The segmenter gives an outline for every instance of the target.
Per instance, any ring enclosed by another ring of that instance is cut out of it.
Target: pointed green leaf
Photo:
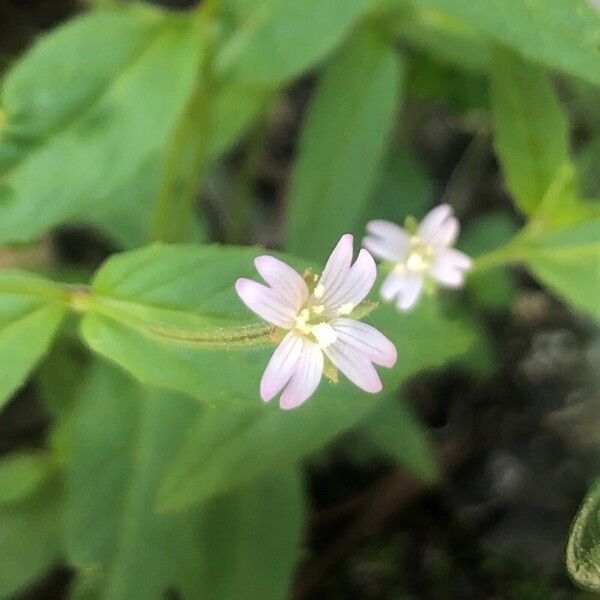
[[[562,166],[569,163],[568,120],[548,77],[541,69],[503,49],[497,49],[493,54],[493,62],[491,72],[491,92],[495,131],[495,144],[508,187],[517,206],[524,214],[532,214],[541,202]]]
[[[600,481],[597,481],[592,487],[585,499],[572,525],[567,548],[566,559],[568,571],[575,582],[581,586],[592,591],[600,592]]]
[[[402,73],[402,65],[393,45],[373,31],[363,30],[351,39],[325,72],[310,106],[302,134],[289,194],[290,215],[289,248],[292,252],[322,260],[341,235],[354,230],[363,214],[379,172],[381,160],[391,131],[398,105]]]
[[[60,301],[61,297],[53,284],[35,276],[18,272],[2,271],[0,275],[0,408],[9,399],[11,395],[23,385],[32,370],[47,350],[63,318],[66,308]]]

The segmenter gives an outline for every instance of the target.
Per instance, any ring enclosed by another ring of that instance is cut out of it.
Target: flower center
[[[295,330],[304,335],[308,336],[318,343],[321,348],[325,348],[332,344],[337,338],[337,334],[331,325],[323,320],[322,316],[324,309],[324,305],[315,305],[303,308],[298,314],[295,319]]]
[[[434,254],[433,247],[423,243],[421,239],[417,236],[413,236],[410,241],[410,248],[408,256],[404,262],[398,264],[394,269],[397,273],[402,273],[408,271],[421,273],[427,271],[431,265]]]

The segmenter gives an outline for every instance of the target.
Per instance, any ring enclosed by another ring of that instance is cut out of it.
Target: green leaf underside
[[[565,112],[559,103],[548,76],[539,68],[502,49],[496,49],[493,54],[493,68],[491,72],[491,92],[495,131],[495,145],[507,182],[508,187],[517,206],[524,214],[532,214],[538,207],[562,166],[569,163],[568,119]]]
[[[290,214],[289,251],[323,260],[327,252],[342,234],[354,230],[363,214],[379,172],[380,163],[398,103],[402,72],[402,66],[393,46],[370,30],[363,30],[350,40],[326,71],[311,104],[303,131],[289,195]]]
[[[573,522],[567,547],[566,560],[569,572],[574,581],[583,587],[596,592],[600,592],[600,480],[593,485]]]
[[[408,0],[417,9],[431,9],[462,22],[481,34],[514,50],[524,57],[544,65],[582,78],[594,84],[600,84],[600,17],[586,0],[503,0]]]
[[[88,588],[95,597],[109,600],[162,598],[167,588],[181,589],[187,598],[227,598],[226,591],[240,591],[231,597],[266,598],[285,597],[297,556],[302,518],[301,492],[295,476],[290,472],[275,474],[221,498],[203,508],[169,515],[156,509],[156,490],[179,445],[187,424],[201,409],[197,404],[178,394],[143,389],[114,368],[98,363],[84,389],[73,427],[73,452],[68,471],[67,520],[67,546],[71,561],[86,572],[92,569],[96,576],[80,583],[81,594]],[[243,593],[243,585],[253,592],[247,596]],[[231,534],[224,537],[222,531],[230,529]]]
[[[0,139],[0,200],[3,216],[0,226],[0,242],[28,240],[66,219],[84,216],[87,208],[106,199],[137,174],[146,161],[163,147],[191,91],[201,57],[202,40],[199,30],[186,22],[174,21],[153,12],[116,11],[96,13],[75,20],[45,38],[17,64],[3,85],[3,103],[8,119],[7,128]],[[107,33],[113,44],[105,44]]]

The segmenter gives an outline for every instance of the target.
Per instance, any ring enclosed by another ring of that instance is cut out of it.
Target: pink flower
[[[287,333],[275,351],[261,379],[260,390],[262,398],[266,403],[281,392],[280,405],[282,409],[291,409],[300,405],[314,393],[324,373],[335,381],[338,369],[360,388],[369,393],[378,393],[383,387],[373,364],[391,368],[396,362],[397,354],[393,343],[373,327],[352,318],[353,311],[359,306],[373,286],[376,278],[376,265],[371,255],[363,248],[352,265],[353,237],[347,234],[342,236],[329,258],[320,279],[311,274],[303,277],[285,263],[271,256],[260,256],[255,259],[255,266],[267,285],[243,278],[236,280],[236,291],[244,303],[262,318]]]
[[[453,288],[461,287],[464,283],[465,273],[472,267],[472,261],[468,256],[452,247],[458,237],[459,223],[451,206],[444,204],[431,210],[425,217],[414,234],[391,222],[376,219],[367,224],[367,234],[362,245],[378,258],[393,263],[392,270],[383,283],[380,290],[381,297],[387,302],[395,300],[397,308],[402,311],[408,311],[415,307],[428,280],[444,287]]]

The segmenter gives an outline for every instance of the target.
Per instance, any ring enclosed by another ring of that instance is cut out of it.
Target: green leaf
[[[85,214],[74,219],[73,224],[85,227],[91,225],[119,248],[128,250],[140,247],[148,243],[150,235],[163,164],[163,159],[158,156],[153,156],[147,160],[137,172],[121,186],[88,210]],[[189,229],[186,233],[184,241],[191,243],[202,243],[208,239],[205,225],[198,214],[189,216]]]
[[[0,407],[23,385],[32,370],[46,352],[63,318],[66,308],[60,301],[61,297],[52,283],[31,275],[14,271],[0,271]]]
[[[0,223],[0,242],[27,240],[68,219],[84,216],[87,210],[119,190],[138,173],[147,160],[163,148],[193,88],[204,47],[201,31],[186,20],[174,20],[156,11],[123,11],[93,13],[73,21],[44,38],[9,73],[2,89],[2,103],[8,121],[0,139],[0,202],[3,208]]]
[[[590,228],[594,229],[595,244],[583,246],[580,250],[561,249],[560,246],[542,245],[530,248],[527,252],[526,263],[536,277],[560,297],[577,308],[600,319],[600,240],[600,219],[596,219],[595,223],[590,224]],[[573,237],[574,242],[581,235],[587,235],[587,227],[565,231],[565,237]],[[538,240],[541,245],[543,240]]]
[[[8,504],[20,501],[30,496],[40,488],[54,472],[54,462],[51,456],[46,452],[19,453],[10,455],[0,460],[0,505]]]
[[[547,75],[537,67],[504,50],[499,49],[494,52],[491,73],[491,92],[495,131],[495,145],[506,179],[508,187],[518,208],[526,214],[532,214],[541,202],[561,167],[569,163],[568,119],[558,100]]]
[[[301,3],[294,0],[229,0],[228,4],[234,21],[232,34],[217,57],[216,66],[218,72],[223,73],[240,82],[274,86],[297,76],[320,60],[334,48],[368,8],[371,0],[305,0]]]
[[[481,34],[506,46],[528,59],[582,78],[596,84],[600,83],[600,17],[586,0],[480,0],[408,0],[413,7],[439,13],[428,17],[438,19],[450,17],[465,24]]]
[[[372,31],[363,30],[349,42],[325,73],[311,104],[300,142],[299,154],[295,165],[289,199],[290,213],[289,249],[293,252],[321,259],[343,233],[353,230],[364,211],[379,172],[380,164],[393,123],[398,104],[402,72],[402,64],[392,45]]]
[[[566,558],[567,567],[570,575],[577,584],[592,591],[600,592],[600,480],[593,485],[585,499],[572,525],[567,547]]]
[[[301,482],[296,472],[288,470],[273,473],[227,495],[214,499],[203,508],[199,522],[201,557],[200,563],[191,571],[192,577],[185,582],[182,589],[186,599],[229,600],[235,598],[247,600],[276,600],[290,597],[290,590],[295,567],[300,558],[300,546],[304,531],[305,502]]]
[[[109,600],[163,598],[167,589],[181,588],[187,598],[274,598],[285,597],[297,559],[303,523],[303,495],[297,475],[290,471],[273,473],[212,502],[200,510],[192,510],[174,515],[158,511],[156,505],[157,488],[177,449],[187,424],[199,410],[197,404],[180,395],[143,388],[112,367],[97,363],[83,393],[73,426],[72,454],[68,468],[66,521],[69,558],[82,571],[73,597]]]
[[[471,28],[456,20],[438,12],[423,10],[402,13],[393,23],[394,32],[416,49],[428,54],[437,61],[443,64],[478,73],[486,72],[490,63],[489,50],[484,38]]]
[[[367,436],[382,452],[390,457],[428,483],[436,483],[440,477],[437,461],[430,442],[423,426],[415,416],[405,400],[400,401],[394,399],[381,404],[365,421],[360,430],[362,434]]]
[[[100,270],[93,281],[93,291],[100,298],[111,298],[130,307],[125,315],[86,314],[82,324],[82,333],[85,341],[92,349],[120,364],[142,382],[187,393],[202,400],[255,403],[255,389],[249,389],[248,381],[257,381],[269,355],[269,350],[244,349],[216,352],[211,347],[189,344],[149,331],[140,320],[144,315],[175,326],[177,331],[188,331],[192,334],[206,324],[207,319],[220,318],[242,323],[255,321],[234,292],[234,283],[238,276],[254,276],[253,259],[261,252],[250,248],[208,246],[158,245],[113,257]]]
[[[156,487],[179,444],[181,433],[197,409],[196,404],[178,395],[146,391],[119,372],[102,364],[97,364],[83,392],[72,428],[72,451],[67,473],[66,527],[68,556],[72,564],[81,568],[100,568],[104,586],[101,598],[109,600],[160,598],[168,586],[175,581],[183,564],[193,556],[193,514],[161,515],[155,509]]]
[[[235,82],[227,82],[216,91],[214,102],[214,120],[209,151],[210,156],[215,158],[229,150],[234,143],[247,131],[250,126],[267,107],[274,92],[269,86],[261,87],[240,84]]]
[[[0,507],[0,554],[3,558],[0,562],[0,597],[9,598],[40,578],[60,558],[61,544],[60,529],[62,515],[61,511],[62,487],[61,482],[54,479],[33,494],[16,503],[7,504]]]
[[[523,231],[508,248],[516,258],[525,262],[532,274],[559,296],[576,307],[596,317],[600,317],[600,227],[600,204],[582,202],[577,198],[573,180],[573,171],[569,169],[559,174],[539,208],[538,212]]]

